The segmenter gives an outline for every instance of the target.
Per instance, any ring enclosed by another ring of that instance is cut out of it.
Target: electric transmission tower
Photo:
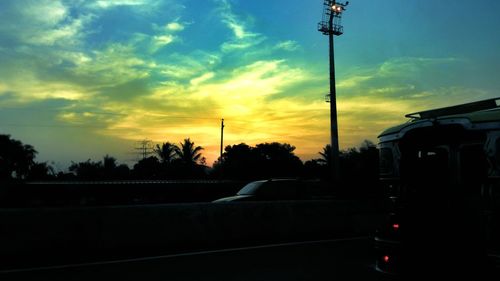
[[[330,160],[332,172],[332,178],[334,182],[338,182],[340,178],[339,167],[339,146],[338,133],[337,116],[336,93],[335,71],[334,48],[334,35],[339,36],[343,34],[343,27],[341,23],[342,15],[346,8],[349,2],[342,3],[334,0],[324,0],[322,20],[318,25],[318,30],[324,34],[329,36],[329,57],[330,79],[330,93],[327,97],[327,100],[330,104],[331,138],[331,158]]]
[[[140,159],[144,159],[146,158],[150,155],[154,153],[153,149],[153,145],[151,140],[145,139],[144,140],[138,141],[138,146],[134,148],[137,154],[141,157],[143,157]]]

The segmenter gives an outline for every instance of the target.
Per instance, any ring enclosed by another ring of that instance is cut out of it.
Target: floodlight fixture
[[[326,35],[330,35],[331,34],[339,36],[343,34],[343,27],[341,21],[342,14],[346,9],[349,3],[348,1],[344,3],[338,2],[334,0],[324,0],[324,10],[322,20],[318,25],[318,31],[319,31]]]

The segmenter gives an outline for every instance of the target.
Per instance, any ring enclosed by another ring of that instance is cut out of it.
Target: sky
[[[0,5],[0,133],[33,145],[38,152],[37,161],[47,161],[58,170],[65,170],[71,161],[99,160],[108,153],[122,163],[132,164],[139,157],[135,149],[141,140],[148,139],[154,143],[171,142],[178,143],[187,137],[202,147],[209,166],[219,157],[221,118],[225,119],[224,144],[283,142],[296,146],[296,153],[303,161],[319,157],[318,153],[329,141],[329,106],[324,97],[329,92],[328,69],[328,38],[317,31],[317,23],[322,19],[322,0],[22,0],[1,0]],[[335,48],[340,148],[357,147],[366,139],[376,143],[378,134],[386,128],[406,121],[403,114],[427,109],[498,97],[500,64],[500,1],[492,0],[467,1],[463,0],[351,0],[343,16],[344,34],[335,38]]]

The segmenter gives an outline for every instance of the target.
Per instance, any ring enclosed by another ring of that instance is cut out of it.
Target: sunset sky
[[[226,119],[224,145],[243,143],[284,142],[297,146],[296,153],[303,161],[319,157],[318,153],[329,140],[329,105],[323,98],[328,92],[328,39],[316,30],[321,17],[323,0],[1,0],[0,5],[0,132],[34,146],[39,151],[38,160],[50,162],[57,170],[65,169],[71,161],[100,160],[105,153],[116,157],[120,163],[134,164],[134,149],[140,140],[149,139],[156,143],[169,141],[177,143],[188,137],[203,147],[209,166],[218,157],[220,141],[220,118]],[[377,142],[377,135],[385,128],[405,121],[404,113],[500,96],[500,1],[490,0],[467,1],[463,0],[351,0],[343,20],[345,34],[335,38],[340,149],[359,145],[365,139]]]

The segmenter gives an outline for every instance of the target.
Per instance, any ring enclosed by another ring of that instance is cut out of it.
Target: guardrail
[[[127,258],[202,250],[293,241],[301,241],[366,235],[375,229],[383,215],[371,201],[340,200],[336,201],[317,200],[319,201],[250,202],[226,203],[221,204],[211,203],[154,205],[92,207],[66,208],[21,208],[0,209],[0,269],[77,262],[92,261],[119,258]]]

